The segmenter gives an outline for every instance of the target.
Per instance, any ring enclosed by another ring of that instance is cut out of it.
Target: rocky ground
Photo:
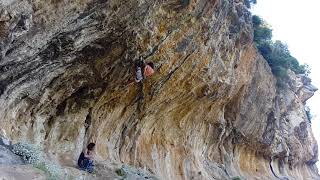
[[[26,165],[5,165],[7,166],[0,165],[0,179],[7,180],[45,180],[47,179],[45,175],[41,170],[33,168],[32,166]]]
[[[46,178],[45,174],[41,171],[34,168],[30,165],[25,165],[20,156],[15,155],[10,149],[10,145],[7,140],[0,138],[0,179],[3,180],[45,180]]]
[[[95,171],[93,174],[88,173],[80,170],[75,166],[66,166],[60,167],[62,174],[52,179],[57,179],[80,180],[112,180],[121,179],[136,180],[147,179],[156,180],[157,178],[146,171],[147,170],[138,169],[125,165],[115,164],[111,164],[107,162],[96,162]],[[11,142],[4,138],[0,138],[0,180],[44,180],[50,178],[50,175],[46,172],[38,168],[31,164],[27,164],[27,163],[23,161],[22,157],[12,152],[12,147]]]

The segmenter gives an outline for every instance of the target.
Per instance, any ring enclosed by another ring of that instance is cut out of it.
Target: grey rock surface
[[[8,166],[0,165],[0,179],[3,180],[45,180],[47,179],[44,173],[43,172],[28,165],[12,165]]]
[[[4,146],[0,145],[0,165],[12,165],[23,164],[23,162],[19,155],[18,157],[17,155],[16,155]]]

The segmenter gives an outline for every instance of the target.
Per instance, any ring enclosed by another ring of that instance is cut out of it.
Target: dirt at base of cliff
[[[95,168],[94,173],[88,173],[79,169],[76,165],[72,166],[63,166],[56,164],[53,166],[42,165],[41,167],[38,165],[32,164],[28,164],[22,160],[22,157],[12,152],[12,143],[5,138],[0,138],[0,180],[37,180],[54,179],[87,180],[99,180],[103,179],[107,180],[126,179],[131,180],[146,179],[155,180],[159,178],[157,178],[149,172],[145,170],[139,169],[125,165],[107,162],[95,162]],[[53,171],[49,168],[57,168]],[[33,152],[36,153],[43,153],[41,152]],[[34,153],[33,156],[37,156]],[[51,174],[56,173],[58,174]]]

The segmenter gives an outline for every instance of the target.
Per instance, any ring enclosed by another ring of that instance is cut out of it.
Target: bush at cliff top
[[[254,41],[258,50],[261,54],[267,61],[272,70],[273,74],[277,77],[278,84],[282,84],[288,82],[288,77],[287,70],[289,69],[298,74],[304,74],[308,75],[310,72],[308,65],[300,65],[296,58],[293,57],[288,49],[288,46],[284,43],[280,41],[272,41],[272,30],[267,23],[265,23],[259,16],[253,15],[252,20],[254,31]]]
[[[244,0],[244,4],[249,8],[251,8],[251,4],[256,4],[257,2],[257,0]]]

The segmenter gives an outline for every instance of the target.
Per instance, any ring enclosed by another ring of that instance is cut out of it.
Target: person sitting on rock
[[[94,162],[93,164],[94,157],[95,143],[92,143],[88,144],[86,149],[82,152],[81,153],[78,159],[78,165],[81,170],[86,171],[90,173],[92,173],[94,170]]]

